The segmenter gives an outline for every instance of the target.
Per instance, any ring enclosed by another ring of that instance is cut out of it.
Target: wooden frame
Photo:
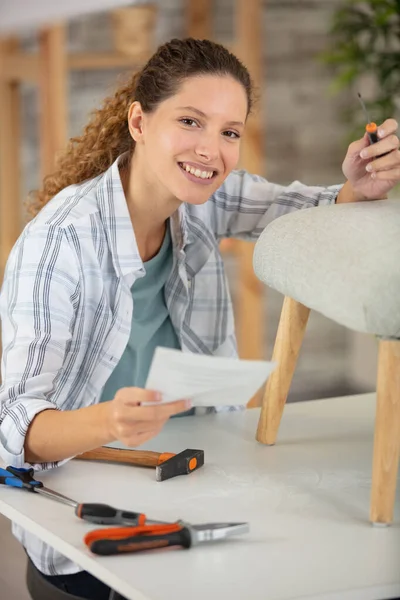
[[[20,117],[18,84],[4,75],[7,62],[9,55],[16,51],[18,47],[17,40],[11,38],[0,42],[0,282],[3,278],[4,268],[10,251],[18,236],[21,228],[20,203],[21,192],[20,187],[21,176],[20,171]]]
[[[38,83],[40,111],[39,125],[40,155],[40,169],[42,178],[53,169],[56,156],[63,148],[67,141],[67,82],[69,70],[93,70],[115,68],[137,68],[144,57],[140,51],[135,55],[128,55],[121,52],[97,53],[90,52],[66,54],[65,27],[59,24],[38,31],[39,49],[38,54],[30,54],[21,51],[15,38],[0,39],[0,230],[0,282],[2,281],[7,258],[21,230],[22,223],[21,208],[21,185],[19,90],[21,82]],[[149,10],[154,11],[153,5],[147,5]]]
[[[237,325],[239,353],[241,358],[252,359],[261,359],[264,355],[264,341],[266,336],[264,298],[265,288],[255,275],[252,264],[254,248],[254,244],[237,240],[224,240],[221,244],[221,251],[234,254],[238,267],[238,295]],[[262,10],[263,4],[261,0],[236,0],[235,23],[236,38],[232,50],[244,63],[249,70],[256,88],[261,88],[263,80],[262,57]],[[263,145],[264,127],[260,110],[255,109],[246,126],[247,131],[242,146],[241,167],[253,173],[262,174],[264,170],[264,150]],[[187,32],[189,36],[200,38],[212,37],[212,0],[197,1],[189,0],[186,5],[187,9]],[[259,394],[249,402],[248,407],[261,405],[261,395]]]
[[[61,24],[39,31],[39,51],[37,55],[24,54],[19,50],[18,41],[14,38],[0,39],[0,281],[2,281],[7,258],[21,230],[22,223],[21,204],[20,117],[20,85],[24,82],[34,82],[38,84],[41,109],[39,122],[40,134],[40,168],[42,178],[53,169],[55,158],[67,141],[67,77],[70,69],[103,69],[119,67],[138,67],[134,57],[116,53],[99,54],[85,53],[67,55],[65,51],[65,31]]]
[[[255,274],[252,265],[254,248],[254,244],[239,241],[237,252],[239,263],[239,276],[240,286],[238,303],[239,307],[238,340],[242,358],[254,359],[264,357],[263,347],[265,336],[263,296],[265,287]],[[262,72],[262,0],[238,0],[236,8],[236,53],[248,68],[256,88],[260,89],[263,81]],[[260,107],[255,107],[254,112],[249,117],[246,127],[246,134],[243,141],[242,150],[242,167],[253,173],[261,175],[264,171],[264,157],[263,146],[264,130]],[[250,406],[261,404],[258,400],[254,399]]]
[[[65,28],[59,25],[42,31],[39,37],[39,58],[40,62],[39,77],[40,125],[41,175],[43,179],[54,168],[57,155],[65,146],[67,139],[67,70]]]

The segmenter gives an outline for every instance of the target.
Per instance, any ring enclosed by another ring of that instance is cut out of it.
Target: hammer
[[[106,447],[100,447],[76,456],[75,459],[106,461],[149,467],[156,467],[156,481],[163,481],[181,475],[188,474],[204,465],[204,451],[196,449],[187,449],[177,454],[167,453],[160,453],[149,451],[131,450]]]

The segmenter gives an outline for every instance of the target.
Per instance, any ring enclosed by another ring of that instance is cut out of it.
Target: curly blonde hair
[[[64,153],[58,158],[55,171],[44,178],[42,189],[31,192],[29,200],[29,212],[34,216],[60,191],[69,185],[76,184],[95,177],[107,170],[120,155],[126,152],[131,156],[134,150],[135,143],[130,134],[127,121],[129,107],[133,101],[139,101],[144,112],[151,113],[157,108],[159,104],[175,94],[184,80],[190,77],[201,75],[230,75],[244,86],[247,97],[249,114],[253,100],[253,90],[250,76],[245,66],[223,46],[208,40],[187,39],[174,39],[159,47],[140,72],[135,73],[126,83],[117,89],[114,95],[105,99],[101,108],[93,112],[90,120],[80,137],[71,138]]]

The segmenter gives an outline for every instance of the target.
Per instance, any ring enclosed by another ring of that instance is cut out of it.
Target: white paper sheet
[[[163,403],[181,399],[190,399],[193,406],[224,406],[245,405],[249,401],[265,382],[276,366],[274,362],[221,357],[194,354],[161,347],[157,347],[153,357],[145,387],[163,393]]]

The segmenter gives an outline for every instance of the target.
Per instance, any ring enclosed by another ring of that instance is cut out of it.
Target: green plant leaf
[[[333,14],[329,30],[329,42],[325,50],[316,58],[332,72],[333,77],[328,89],[328,93],[335,94],[351,91],[354,96],[354,105],[343,110],[342,118],[349,126],[348,135],[355,139],[362,136],[365,129],[365,121],[357,99],[356,92],[360,86],[361,76],[368,75],[372,82],[371,88],[375,90],[366,102],[372,118],[379,123],[399,112],[400,98],[400,0],[345,0]],[[396,98],[398,103],[396,108]]]

